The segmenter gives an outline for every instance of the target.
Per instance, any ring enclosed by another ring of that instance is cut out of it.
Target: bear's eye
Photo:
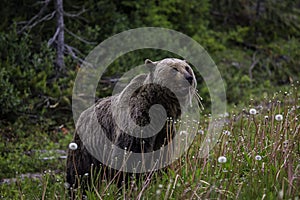
[[[172,69],[178,72],[178,69],[176,68],[174,68]]]
[[[188,66],[186,66],[185,69],[188,73],[189,71],[190,70]]]

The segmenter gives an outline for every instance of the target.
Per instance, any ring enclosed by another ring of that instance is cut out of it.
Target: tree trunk
[[[63,71],[64,67],[64,49],[65,45],[64,38],[64,21],[63,0],[55,0],[56,17],[57,23],[57,27],[58,31],[56,48],[57,52],[56,61],[56,66],[58,71]]]

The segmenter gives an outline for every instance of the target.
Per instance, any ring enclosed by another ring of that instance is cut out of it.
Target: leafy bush
[[[16,120],[17,117],[24,114],[39,119],[44,116],[51,118],[51,113],[58,109],[63,109],[70,110],[70,100],[72,92],[73,82],[72,80],[76,72],[70,69],[64,74],[58,74],[53,64],[55,59],[55,52],[47,46],[46,41],[37,46],[33,45],[31,36],[27,35],[18,36],[14,28],[7,33],[0,33],[0,56],[2,61],[0,64],[1,68],[0,81],[0,87],[3,94],[1,95],[0,100],[2,106],[0,112],[3,118],[11,120]],[[65,64],[72,66],[72,62],[69,61]]]
[[[9,81],[9,76],[5,69],[0,66],[0,92],[1,90],[0,103],[1,107],[0,108],[0,114],[2,115],[12,111],[13,110],[18,106],[19,106],[21,100],[18,98],[19,93],[15,88]]]

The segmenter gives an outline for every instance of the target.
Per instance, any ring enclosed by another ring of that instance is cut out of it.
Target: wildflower
[[[283,199],[284,193],[283,189],[282,191],[281,189],[278,193],[279,199]]]
[[[219,117],[224,118],[229,117],[229,113],[227,112],[223,113],[225,114],[219,114]]]
[[[268,120],[269,118],[269,116],[264,116],[265,120]]]
[[[252,115],[256,115],[257,113],[256,109],[252,108],[249,110],[249,113]]]
[[[275,120],[280,121],[284,120],[283,119],[283,115],[279,114],[275,115]]]
[[[70,184],[67,182],[65,182],[64,185],[65,188],[68,189],[70,188]]]
[[[224,133],[223,134],[228,136],[232,133],[230,131],[226,130],[222,132]]]
[[[72,142],[69,144],[69,149],[71,150],[75,150],[79,147],[78,146],[76,143]]]
[[[159,188],[163,188],[163,185],[161,184],[158,185]]]
[[[160,195],[161,194],[161,190],[157,189],[159,190],[156,190],[156,195]]]
[[[186,131],[180,131],[180,134],[178,135],[188,135],[188,132]]]
[[[256,155],[255,158],[255,160],[259,160],[258,161],[262,160],[262,157],[260,155]]]
[[[225,156],[221,156],[218,158],[218,162],[221,163],[226,163],[227,162],[227,158]]]

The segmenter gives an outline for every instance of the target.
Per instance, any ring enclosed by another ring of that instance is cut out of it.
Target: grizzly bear
[[[112,145],[124,151],[137,154],[154,152],[169,144],[176,133],[176,129],[174,124],[180,117],[182,113],[196,94],[196,80],[194,72],[188,63],[184,60],[173,58],[167,58],[162,60],[154,62],[147,59],[145,64],[149,72],[136,76],[120,93],[98,100],[95,105],[83,112],[78,119],[76,126],[76,130],[73,142],[77,144],[77,149],[70,149],[68,153],[67,164],[67,182],[70,187],[77,188],[82,182],[84,176],[88,174],[95,173],[91,181],[95,181],[96,176],[100,182],[104,179],[109,180],[115,180],[118,185],[126,182],[120,172],[120,165],[112,166],[112,158],[118,157],[120,153],[116,151],[104,152]],[[106,137],[105,143],[100,138]],[[104,162],[106,158],[109,162]],[[131,174],[135,172],[129,170]]]

